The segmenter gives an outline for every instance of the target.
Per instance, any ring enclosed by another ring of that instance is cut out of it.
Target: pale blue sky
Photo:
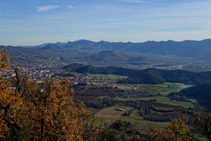
[[[174,40],[178,41],[187,40],[199,40],[211,38],[211,0],[148,0],[0,0],[0,45],[36,45],[48,42],[54,43],[60,41],[58,42],[76,41],[74,40],[85,39],[95,41],[103,40],[116,42],[120,41],[125,42],[142,42],[150,40],[159,41]]]

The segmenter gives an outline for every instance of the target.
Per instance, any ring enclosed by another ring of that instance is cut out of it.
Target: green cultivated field
[[[108,96],[100,96],[97,98],[101,99],[106,98],[111,98]]]
[[[98,117],[94,117],[90,116],[88,119],[88,123],[91,124],[93,123],[95,125],[99,125],[104,119],[105,118]]]
[[[127,98],[115,97],[114,100],[125,101],[135,100],[136,99]]]
[[[119,100],[120,102],[120,100],[124,101],[137,100],[142,100],[147,101],[155,99],[158,101],[153,101],[151,102],[155,102],[163,104],[174,105],[179,105],[177,104],[173,101],[168,98],[169,97],[163,96],[159,96],[161,97],[154,97],[140,98],[133,99],[129,98],[125,98],[115,97],[114,100]]]
[[[117,79],[118,75],[108,74],[109,75],[101,74],[89,74],[88,76],[93,78],[96,79],[107,79],[114,80],[118,80],[118,77]]]
[[[137,90],[141,91],[145,92],[144,91],[156,94],[159,93],[163,95],[167,95],[168,93],[175,92],[177,91],[191,86],[192,85],[185,85],[181,83],[173,83],[165,82],[167,83],[159,84],[139,84],[137,88]]]
[[[131,99],[125,98],[115,97],[114,100],[124,101],[137,100],[141,100],[148,101],[156,99],[155,100],[157,101],[151,101],[154,102],[164,104],[171,105],[180,106],[176,103],[179,103],[180,105],[186,108],[194,108],[194,106],[191,102],[179,101],[175,102],[173,101],[169,98],[165,96],[161,96],[159,97],[151,97],[143,98]]]
[[[166,127],[169,123],[170,122],[154,122],[149,120],[145,120],[142,116],[141,117],[138,110],[134,110],[130,115],[131,116],[122,116],[124,112],[116,110],[116,108],[122,108],[127,111],[128,110],[129,110],[133,107],[125,106],[111,106],[113,107],[108,107],[103,109],[94,115],[94,116],[96,119],[96,121],[94,121],[94,124],[100,124],[100,123],[103,119],[103,122],[110,124],[117,120],[127,121],[133,124],[137,124],[135,125],[141,129],[144,128],[148,129],[149,127],[150,129],[150,125],[155,125],[156,128],[162,128]]]
[[[153,102],[164,104],[171,105],[177,105],[175,106],[179,105],[177,104],[169,98],[165,96],[162,96],[158,97],[153,97],[141,98],[137,98],[137,100],[142,100],[147,101],[155,99],[158,100]]]
[[[195,107],[191,102],[177,101],[179,104],[186,108],[194,108]]]
[[[187,99],[193,103],[198,103],[196,99]]]

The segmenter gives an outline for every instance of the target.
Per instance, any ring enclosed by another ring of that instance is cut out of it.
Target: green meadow
[[[186,108],[194,108],[195,107],[191,102],[181,101],[177,101],[180,105]]]
[[[146,101],[155,100],[153,99],[157,100],[153,102],[164,104],[171,105],[179,105],[177,104],[169,98],[165,96],[161,96],[159,97],[153,97],[141,98],[137,98],[137,100],[142,100]]]
[[[194,108],[194,104],[193,106],[192,102],[181,101],[177,101],[175,102],[169,98],[165,96],[158,96],[160,97],[155,97],[139,98],[133,99],[129,98],[125,98],[115,97],[114,100],[124,101],[137,100],[141,100],[146,101],[155,100],[157,101],[151,101],[154,102],[164,104],[170,105],[181,106],[187,108]]]
[[[105,79],[114,80],[118,80],[117,76],[119,75],[107,74],[89,74],[88,76],[93,78],[96,79]]]
[[[167,95],[168,93],[175,92],[177,91],[191,86],[192,85],[185,85],[181,83],[175,83],[165,82],[167,83],[157,84],[140,84],[137,86],[137,90],[145,92],[145,91],[148,92],[156,94],[160,93],[162,95]]]

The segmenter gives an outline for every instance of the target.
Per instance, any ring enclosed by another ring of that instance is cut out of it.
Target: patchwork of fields
[[[114,100],[125,101],[137,100],[150,101],[157,103],[159,103],[169,105],[181,106],[187,108],[194,108],[194,106],[192,102],[191,101],[187,102],[189,101],[174,101],[169,98],[165,96],[158,96],[160,97],[155,97],[139,98],[133,99],[125,98],[115,97]]]
[[[170,116],[173,117],[178,114],[177,110],[174,110],[178,107],[190,108],[198,110],[204,110],[204,107],[200,106],[197,100],[193,99],[188,99],[185,101],[179,101],[171,100],[167,95],[168,93],[175,92],[188,87],[191,87],[191,85],[185,85],[181,83],[171,83],[165,82],[167,83],[159,84],[117,84],[115,83],[111,89],[130,90],[136,90],[150,93],[154,93],[155,95],[151,97],[136,98],[134,97],[126,98],[115,96],[115,94],[101,87],[94,86],[74,87],[76,93],[73,98],[84,101],[88,101],[90,100],[94,101],[106,98],[112,99],[118,103],[125,103],[122,101],[128,102],[133,101],[140,101],[144,105],[148,106],[151,114],[157,114],[162,116],[160,117],[166,117]],[[161,122],[156,121],[156,122],[145,118],[145,117],[140,115],[140,110],[134,108],[134,107],[122,104],[116,105],[104,108],[98,109],[93,108],[89,108],[90,112],[90,115],[94,115],[94,120],[95,118],[94,124],[100,124],[102,121],[106,123],[110,124],[117,120],[127,121],[137,125],[138,127],[143,128],[148,128],[152,124],[159,128],[165,127],[170,123],[165,121]],[[97,79],[104,79],[104,78],[112,80],[117,80],[119,76],[115,75],[109,75],[93,74],[88,76]],[[125,116],[124,113],[131,110],[130,114]],[[121,108],[126,111],[120,111],[116,108]],[[155,96],[159,93],[160,95]]]
[[[172,92],[176,92],[188,87],[190,87],[193,85],[185,85],[181,83],[173,83],[165,82],[167,83],[159,84],[140,84],[137,86],[137,90],[142,91],[146,91],[146,92],[158,94],[159,92],[162,95],[167,95],[167,94]]]
[[[129,116],[123,116],[124,112],[124,111],[119,111],[115,109],[119,108],[123,108],[124,107],[124,110],[129,110],[133,107],[125,106],[113,106],[111,107],[105,108],[98,112],[94,115],[95,119],[95,124],[99,124],[103,119],[103,122],[110,124],[117,120],[127,121],[134,124],[139,128],[149,128],[151,124],[159,128],[165,127],[170,123],[168,122],[154,122],[149,120],[145,120],[142,116],[141,117],[138,110],[134,110]]]

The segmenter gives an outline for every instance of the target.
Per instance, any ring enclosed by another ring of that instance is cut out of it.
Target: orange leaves
[[[81,116],[88,113],[85,107],[82,103],[76,104],[72,99],[74,93],[74,89],[69,89],[69,82],[67,78],[62,80],[45,80],[41,86],[37,88],[37,92],[24,99],[27,99],[26,104],[28,108],[28,111],[26,111],[27,116],[26,121],[30,129],[31,133],[34,137],[38,137],[41,139],[45,138],[45,140],[55,139],[58,140],[74,140],[80,137],[80,129],[83,125],[82,118]],[[42,89],[42,91],[39,90]]]
[[[5,122],[1,117],[0,120],[0,139],[4,137],[5,131],[6,133],[9,129],[6,124]]]
[[[22,116],[18,113],[19,109],[19,106],[22,105],[22,99],[20,94],[11,89],[11,85],[10,82],[5,81],[1,80],[3,81],[0,81],[0,110],[2,111],[0,114],[0,124],[1,122],[0,129],[0,138],[4,136],[4,134],[10,130],[10,127],[7,125],[11,125],[15,124],[21,127],[20,122],[20,121],[22,118]]]
[[[13,106],[13,108],[18,106],[22,104],[22,101],[20,93],[18,93],[13,90],[12,89],[11,83],[6,81],[7,80],[3,80],[1,81],[0,82],[0,107],[2,107],[3,105],[3,107],[8,105],[9,104],[12,108]]]
[[[180,118],[172,119],[170,122],[170,123],[166,129],[159,133],[158,132],[158,136],[156,138],[157,141],[167,140],[171,140],[184,141],[182,140],[188,141],[197,140],[201,140],[201,138],[194,133],[196,133],[205,135],[208,140],[211,140],[211,114],[203,114],[198,112],[193,114],[187,115],[184,114],[179,117]]]
[[[6,135],[8,139],[10,135],[9,133],[8,136],[7,136],[7,132],[10,132],[12,126],[14,125],[17,127],[21,127],[20,122],[20,121],[22,118],[22,117],[19,112],[20,110],[20,106],[22,105],[22,101],[21,94],[12,89],[12,87],[11,83],[3,79],[1,80],[0,81],[0,138],[4,138]],[[6,50],[2,50],[4,49],[0,50],[0,70],[4,69],[6,67],[10,64],[8,54],[6,54]]]
[[[16,80],[12,82],[15,86],[15,91],[12,87],[11,82],[4,80],[0,80],[0,139],[4,139],[4,137],[12,140],[17,138],[17,134],[18,130],[22,127],[19,121],[23,121],[26,124],[28,129],[31,136],[31,140],[62,140],[66,141],[73,140],[82,140],[80,133],[83,123],[82,116],[88,114],[85,105],[81,103],[76,104],[73,100],[73,94],[75,93],[73,89],[69,89],[69,79],[57,80],[46,80],[39,86],[34,82],[29,81],[26,76],[19,74],[18,68],[12,67],[15,71],[16,75]],[[6,67],[10,64],[8,55],[6,54],[6,50],[0,50],[0,71]]]
[[[192,119],[192,126],[199,132],[201,132],[205,133],[205,134],[207,138],[207,139],[211,140],[211,113],[207,114],[197,113],[199,112],[195,113],[194,114],[194,115]]]
[[[8,51],[3,49],[1,50],[0,51],[0,70],[1,70],[9,66],[10,64],[9,59],[9,55],[5,53]]]
[[[190,141],[196,138],[192,131],[189,128],[188,124],[190,119],[186,115],[182,115],[178,118],[172,119],[166,129],[159,133],[155,140],[157,141],[168,140],[185,141],[183,140],[187,141]]]

